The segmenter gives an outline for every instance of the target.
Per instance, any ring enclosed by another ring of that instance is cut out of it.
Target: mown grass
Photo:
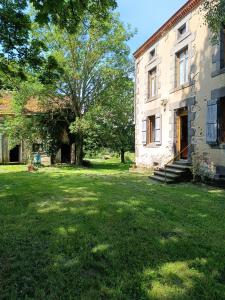
[[[91,169],[78,169],[70,167],[44,168],[35,173],[27,173],[25,166],[0,166],[0,299],[156,299],[225,299],[225,192],[221,190],[184,184],[168,186],[153,183],[145,176],[128,173],[128,166],[119,164],[114,161],[105,162],[97,161]]]

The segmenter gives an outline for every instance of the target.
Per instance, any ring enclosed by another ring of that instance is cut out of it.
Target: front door
[[[182,109],[177,112],[176,123],[176,151],[178,155],[180,152],[178,159],[188,159],[188,118],[188,114],[186,109]]]

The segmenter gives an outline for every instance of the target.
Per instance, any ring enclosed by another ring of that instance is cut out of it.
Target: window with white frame
[[[188,54],[188,47],[186,47],[186,48],[176,54],[176,77],[177,86],[183,85],[184,84],[188,82],[189,78],[189,64],[188,59],[189,61]]]
[[[156,68],[153,69],[148,72],[148,83],[149,81],[148,86],[149,92],[148,94],[150,99],[156,96]]]

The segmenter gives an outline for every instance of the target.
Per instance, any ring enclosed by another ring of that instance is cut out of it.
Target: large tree
[[[53,60],[57,65],[56,71],[54,75],[46,69],[29,70],[28,82],[21,84],[23,92],[19,89],[15,98],[16,102],[21,104],[21,113],[26,105],[26,101],[31,97],[35,97],[44,111],[60,117],[60,122],[64,122],[69,137],[70,136],[69,127],[70,123],[79,122],[84,117],[89,110],[99,103],[110,100],[109,91],[116,92],[115,82],[122,82],[124,77],[132,75],[131,62],[129,56],[129,49],[126,42],[133,34],[129,29],[125,29],[119,20],[117,15],[111,14],[103,21],[97,20],[92,16],[88,15],[83,23],[80,23],[75,33],[71,33],[54,25],[43,27],[35,27],[33,34],[34,38],[40,42],[44,42]],[[77,164],[82,164],[83,156],[83,148],[84,136],[83,132],[79,130],[75,132],[75,155]],[[31,89],[32,85],[36,88]]]

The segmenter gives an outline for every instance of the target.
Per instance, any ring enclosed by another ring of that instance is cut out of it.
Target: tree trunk
[[[121,159],[121,163],[123,163],[124,165],[125,161],[125,153],[124,149],[121,149],[120,155]]]
[[[57,155],[53,154],[51,156],[51,165],[55,165],[56,161],[56,156]]]
[[[80,134],[79,137],[77,134],[75,144],[75,165],[80,166],[83,164],[83,138]]]

